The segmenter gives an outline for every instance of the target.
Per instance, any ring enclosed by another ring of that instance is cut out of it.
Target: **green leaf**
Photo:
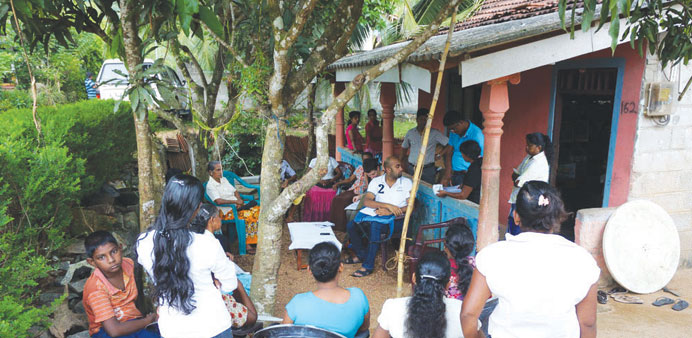
[[[582,24],[582,30],[583,32],[587,32],[590,28],[593,20],[594,12],[595,0],[585,0],[584,5],[584,10],[582,16],[583,19]]]
[[[205,6],[199,6],[199,12],[200,18],[207,26],[212,32],[218,36],[223,38],[224,34],[222,25],[215,13],[212,10]]]
[[[1,4],[0,7],[0,18],[3,18],[8,12],[10,8],[10,5],[6,4]]]
[[[14,3],[15,10],[20,14],[25,17],[31,17],[31,12],[30,5],[29,1],[25,0],[15,0]]]
[[[610,10],[609,6],[606,5],[605,0],[601,8],[599,24],[597,29],[596,32],[598,32],[603,26],[607,21],[607,17],[608,18],[610,14]]]
[[[619,27],[620,21],[619,21],[616,16],[615,19],[611,21],[611,25],[609,29],[609,34],[611,38],[611,48],[613,55],[618,44],[619,32]]]
[[[133,110],[133,111],[138,112],[140,109],[140,104],[139,91],[135,89],[130,92],[129,97],[130,103]]]
[[[559,0],[558,5],[558,13],[560,20],[562,28],[566,30],[565,18],[566,4],[566,0]]]

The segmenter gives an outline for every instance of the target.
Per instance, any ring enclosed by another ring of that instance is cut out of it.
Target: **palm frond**
[[[349,41],[349,47],[351,51],[364,49],[364,45],[368,38],[370,34],[371,28],[359,22],[355,27]]]

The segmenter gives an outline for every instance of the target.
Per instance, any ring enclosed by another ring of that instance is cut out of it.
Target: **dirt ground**
[[[624,304],[615,302],[611,297],[605,305],[598,305],[598,337],[616,338],[623,337],[660,337],[673,338],[692,337],[692,307],[679,312],[673,311],[670,306],[656,307],[650,304],[658,297],[664,296],[674,299],[684,299],[692,304],[692,268],[678,271],[668,287],[680,295],[680,298],[661,291],[646,295],[633,294],[643,300],[645,304]],[[386,272],[382,270],[380,257],[378,252],[375,273],[364,278],[356,278],[349,276],[361,265],[345,265],[338,282],[344,287],[358,287],[362,289],[370,302],[371,316],[371,330],[377,328],[377,317],[385,300],[396,296],[396,270]],[[297,271],[296,266],[296,257],[293,251],[289,251],[290,237],[287,228],[284,228],[282,239],[282,264],[279,270],[279,284],[274,316],[283,317],[285,304],[296,294],[313,290],[315,286],[314,278],[305,270]],[[253,255],[236,258],[237,263],[245,270],[251,271]],[[410,293],[410,282],[404,285],[405,293]],[[390,258],[395,256],[392,248],[388,253]],[[344,235],[337,233],[338,238]]]

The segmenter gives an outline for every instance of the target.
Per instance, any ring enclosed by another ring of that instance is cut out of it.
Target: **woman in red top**
[[[382,152],[382,128],[379,121],[377,119],[377,112],[373,109],[369,109],[367,115],[369,120],[365,127],[366,135],[366,150],[376,155]]]
[[[350,123],[346,130],[347,146],[351,151],[362,153],[363,151],[363,139],[358,130],[358,126],[360,119],[361,113],[358,111],[351,111],[349,114],[349,119]]]

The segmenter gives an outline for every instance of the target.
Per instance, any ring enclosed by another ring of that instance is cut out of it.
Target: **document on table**
[[[341,244],[334,235],[332,228],[334,224],[330,222],[292,222],[288,224],[291,240],[289,250],[298,249],[310,249],[318,243],[328,241],[334,243],[341,251]]]
[[[461,191],[460,187],[458,186],[452,186],[448,187],[444,187],[443,190],[450,193],[460,193]]]

